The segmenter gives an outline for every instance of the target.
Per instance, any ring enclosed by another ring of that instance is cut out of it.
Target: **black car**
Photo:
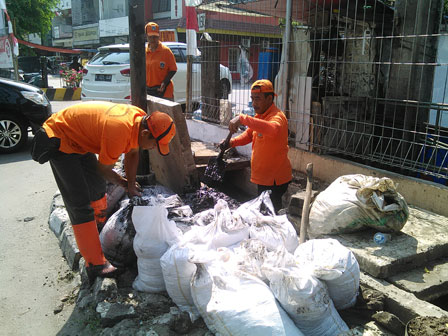
[[[11,153],[20,150],[27,142],[29,128],[34,133],[51,114],[51,104],[44,92],[39,88],[29,84],[3,78],[0,78],[0,153]]]

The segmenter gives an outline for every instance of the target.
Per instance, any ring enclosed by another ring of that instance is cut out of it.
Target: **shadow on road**
[[[30,160],[31,160],[30,150],[31,148],[31,142],[33,138],[33,137],[30,132],[26,145],[19,151],[19,152],[7,154],[0,154],[0,164],[4,164],[23,161]]]

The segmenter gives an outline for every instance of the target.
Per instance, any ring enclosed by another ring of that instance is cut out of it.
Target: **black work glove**
[[[219,147],[221,151],[224,151],[230,148],[230,141],[229,141],[226,139],[225,139],[220,142]]]

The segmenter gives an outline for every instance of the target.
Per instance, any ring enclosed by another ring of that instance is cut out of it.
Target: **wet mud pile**
[[[182,196],[181,197],[185,204],[190,206],[194,214],[206,210],[213,208],[216,204],[219,199],[225,200],[228,204],[231,210],[236,209],[240,204],[235,200],[224,193],[216,189],[204,185],[194,193],[189,193]]]
[[[448,317],[439,317],[441,318],[433,317],[425,317],[421,316],[413,319],[407,324],[407,336],[435,336],[448,335]]]

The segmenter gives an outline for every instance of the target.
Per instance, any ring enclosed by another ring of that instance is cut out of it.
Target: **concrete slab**
[[[176,134],[170,144],[170,154],[166,156],[162,156],[155,150],[149,151],[149,160],[151,168],[155,175],[157,182],[166,186],[178,194],[182,194],[199,188],[199,178],[192,153],[190,138],[185,118],[181,106],[177,103],[169,101],[164,99],[148,96],[148,111],[149,115],[153,111],[159,111],[167,113],[173,120],[176,127]]]
[[[378,278],[387,278],[397,274],[426,264],[439,258],[448,256],[448,218],[414,207],[409,206],[410,216],[408,221],[403,228],[401,232],[392,234],[392,239],[384,245],[378,246],[373,241],[374,231],[370,230],[352,234],[344,234],[332,236],[328,236],[336,239],[344,245],[352,250],[358,261],[362,270]]]
[[[419,316],[433,316],[437,317],[448,316],[448,312],[430,303],[419,299],[414,295],[399,288],[382,279],[377,279],[365,273],[361,272],[360,277],[360,284],[369,288],[377,290],[383,293],[386,297],[385,306],[384,310],[396,315],[402,322],[406,323],[413,318]]]
[[[421,300],[432,301],[448,294],[448,257],[435,262],[431,262],[425,265],[409,271],[387,278],[387,281],[404,290],[413,294]]]

